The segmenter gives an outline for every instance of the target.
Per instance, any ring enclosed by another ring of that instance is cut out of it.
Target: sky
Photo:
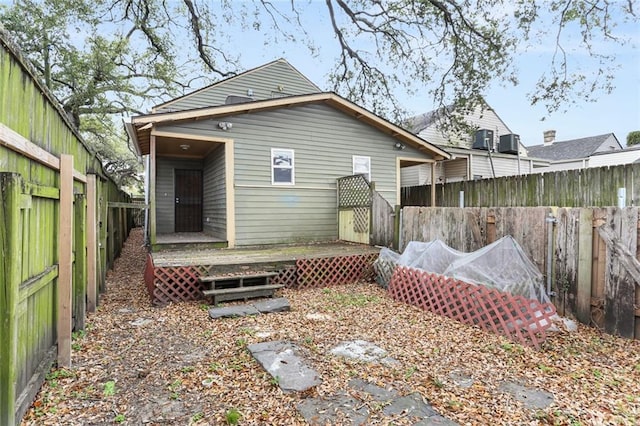
[[[556,130],[556,140],[561,141],[610,133],[614,133],[622,145],[626,146],[626,136],[631,131],[640,130],[640,25],[627,24],[618,29],[618,35],[623,35],[632,41],[625,46],[616,48],[618,67],[613,84],[615,88],[611,94],[600,93],[596,102],[579,102],[574,105],[567,106],[567,111],[560,111],[549,115],[543,105],[532,106],[527,96],[551,59],[552,54],[553,34],[543,43],[519,54],[515,58],[520,83],[517,87],[495,84],[485,94],[485,99],[512,132],[520,135],[523,145],[542,145],[544,130]],[[281,57],[285,58],[295,67],[323,90],[331,89],[326,77],[332,67],[337,47],[330,30],[330,24],[323,15],[318,14],[306,22],[319,48],[318,57],[312,57],[307,48],[298,44],[283,42],[266,44],[259,32],[248,30],[238,31],[237,36],[242,43],[238,45],[241,66],[249,69]],[[426,96],[401,96],[400,100],[412,116],[435,109],[433,101]],[[569,60],[584,67],[585,51],[568,43]],[[612,49],[609,45],[602,49]]]
[[[523,145],[537,145],[542,143],[544,130],[555,130],[557,141],[614,133],[624,148],[628,132],[640,129],[640,25],[631,23],[620,26],[614,35],[625,37],[631,41],[622,47],[607,45],[595,46],[605,53],[615,48],[618,68],[613,83],[615,88],[611,94],[600,93],[596,102],[577,102],[566,107],[567,111],[560,111],[549,115],[543,105],[532,106],[527,96],[533,89],[537,80],[551,61],[554,46],[553,33],[546,35],[541,43],[517,54],[514,58],[520,84],[516,86],[504,86],[496,83],[484,94],[484,98],[512,132],[520,135]],[[331,90],[327,75],[334,65],[338,48],[326,12],[325,1],[310,0],[309,5],[299,0],[296,5],[302,4],[307,11],[301,19],[319,51],[314,56],[301,42],[288,42],[282,39],[275,43],[263,34],[269,33],[268,18],[262,15],[263,24],[262,29],[242,28],[237,21],[231,23],[213,13],[213,17],[228,35],[230,41],[225,48],[230,56],[239,57],[239,71],[250,69],[279,58],[284,58],[323,90]],[[436,106],[425,90],[423,95],[396,94],[410,115],[415,115],[433,110]],[[585,67],[589,66],[588,57],[574,40],[566,44],[570,62]],[[290,7],[290,0],[271,0],[284,10]],[[552,26],[542,20],[537,28],[543,31]],[[234,9],[240,10],[245,2],[241,0],[234,0]],[[9,4],[12,0],[0,0],[0,4]],[[390,71],[402,74],[401,68]]]

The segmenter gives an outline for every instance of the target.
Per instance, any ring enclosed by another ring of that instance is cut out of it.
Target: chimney
[[[544,146],[548,146],[552,144],[555,140],[556,132],[555,130],[548,130],[543,132],[544,142]]]

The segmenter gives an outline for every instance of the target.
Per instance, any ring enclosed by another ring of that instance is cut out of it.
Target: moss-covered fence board
[[[64,112],[49,93],[38,81],[31,67],[0,29],[0,257],[0,407],[0,425],[18,424],[39,389],[49,368],[56,359],[58,315],[57,298],[60,270],[59,230],[60,204],[60,159],[63,154],[72,156],[73,194],[70,198],[72,230],[71,311],[73,327],[78,330],[84,327],[89,264],[96,272],[95,286],[104,289],[105,272],[119,251],[129,229],[130,220],[106,221],[108,202],[128,202],[128,196],[117,189],[114,183],[105,176],[100,161],[84,143]],[[100,247],[98,256],[87,257],[87,229],[101,229],[94,244]],[[87,175],[96,182],[92,198],[87,198]],[[88,223],[87,208],[89,203],[97,213],[96,223]],[[122,209],[112,214],[119,218],[126,217],[128,213]]]

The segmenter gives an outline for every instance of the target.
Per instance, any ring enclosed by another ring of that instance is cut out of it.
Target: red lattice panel
[[[356,255],[322,258],[297,259],[296,263],[297,271],[297,288],[301,289],[322,287],[340,284],[344,284],[356,282],[362,280],[370,280],[373,276],[373,271],[372,264],[378,255],[374,253],[365,255]]]
[[[198,279],[208,268],[204,266],[193,266],[155,267],[154,274],[153,303],[158,304],[166,304],[172,302],[176,302],[190,300],[196,300],[201,298],[201,284]]]
[[[288,288],[292,288],[296,286],[297,278],[297,271],[295,266],[293,266],[277,271],[279,274],[270,278],[270,284],[278,284],[283,285]]]
[[[440,275],[405,267],[397,266],[394,271],[388,290],[392,298],[459,321],[466,324],[476,325],[485,330],[504,335],[510,339],[525,345],[537,347],[546,339],[546,330],[552,325],[551,318],[557,312],[551,303],[543,303],[517,295],[513,295],[483,286],[478,286]]]

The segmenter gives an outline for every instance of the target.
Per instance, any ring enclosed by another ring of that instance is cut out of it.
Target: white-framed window
[[[295,185],[295,180],[294,155],[294,150],[289,149],[271,148],[271,167],[272,185]]]
[[[352,156],[353,166],[353,174],[355,175],[360,174],[365,176],[368,182],[371,182],[371,161],[370,157],[366,156],[359,156],[356,155]]]

